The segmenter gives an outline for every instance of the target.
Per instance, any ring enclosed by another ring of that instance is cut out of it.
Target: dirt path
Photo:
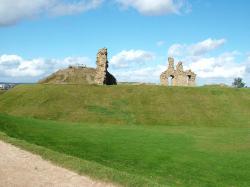
[[[94,181],[87,177],[81,176],[75,173],[60,167],[54,165],[49,162],[44,160],[40,157],[6,143],[0,141],[0,187],[109,187],[113,186],[111,185]]]

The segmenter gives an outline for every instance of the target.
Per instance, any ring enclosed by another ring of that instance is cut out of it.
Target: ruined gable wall
[[[169,83],[168,79],[170,78],[172,83],[172,86],[195,86],[196,74],[191,71],[192,70],[186,71],[184,71],[182,62],[179,62],[176,67],[176,70],[174,67],[174,59],[172,58],[168,58],[168,69],[161,74],[160,78],[161,84],[166,86],[170,86]]]

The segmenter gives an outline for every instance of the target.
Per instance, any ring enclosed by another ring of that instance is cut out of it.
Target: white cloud
[[[229,53],[224,53],[216,57],[202,57],[192,62],[188,65],[188,68],[192,69],[195,73],[197,73],[198,77],[203,78],[227,78],[242,77],[244,76],[246,72],[246,68],[245,64],[236,62],[236,58],[238,54],[237,52],[233,52]]]
[[[69,15],[84,12],[93,9],[97,8],[103,1],[104,0],[90,0],[86,1],[80,1],[72,3],[61,3],[55,4],[55,6],[51,8],[50,13],[57,16],[65,15]]]
[[[183,49],[185,49],[185,45],[177,44],[173,44],[168,50],[168,55],[172,57],[178,56],[182,56],[183,52]]]
[[[110,61],[111,66],[111,70],[110,70],[115,76],[119,82],[150,82],[154,83],[159,82],[159,77],[166,67],[167,66],[157,65],[158,58],[156,58],[155,54],[151,52],[143,50],[128,50],[126,51],[124,50],[112,57]]]
[[[17,55],[4,55],[0,56],[0,74],[2,79],[4,78],[8,78],[8,80],[12,80],[15,82],[19,82],[19,80],[29,79],[31,81],[36,81],[41,78],[50,74],[61,68],[65,68],[69,65],[76,64],[83,64],[87,65],[91,63],[90,62],[89,58],[85,57],[68,57],[61,60],[59,59],[51,59],[37,58],[28,60],[21,57]]]
[[[174,44],[169,48],[168,53],[169,56],[182,56],[187,55],[198,56],[203,55],[207,53],[220,47],[226,43],[226,40],[224,39],[213,39],[209,38],[205,40],[197,43],[195,44],[188,45],[184,44]]]
[[[248,52],[247,55],[247,61],[250,62],[250,52]]]
[[[121,4],[123,7],[128,8],[130,7],[135,9],[142,14],[147,15],[156,15],[173,14],[171,13],[177,14],[187,5],[187,1],[185,0],[117,0],[117,2]]]
[[[154,55],[153,53],[142,50],[127,50],[129,51],[124,50],[119,53],[111,58],[110,63],[113,67],[118,68],[130,67],[134,65],[143,64],[146,62],[152,61],[154,59]]]
[[[246,71],[249,75],[250,78],[250,53],[246,54],[248,55],[246,63]],[[250,80],[249,79],[249,81],[250,81]],[[249,84],[250,84],[250,83],[249,82]]]
[[[46,15],[55,16],[59,16],[75,14],[87,11],[99,7],[103,2],[108,0],[31,0],[33,1],[25,0],[0,0],[0,26],[11,25],[23,20],[28,19],[32,19],[37,17]],[[184,9],[189,11],[190,7],[186,0],[112,0],[118,2],[118,4],[125,8],[131,7],[135,9],[141,13],[145,15],[160,15],[173,13],[178,14]]]
[[[164,45],[165,43],[165,41],[161,40],[162,41],[159,41],[155,44],[159,47],[160,47]]]
[[[219,47],[225,44],[226,40],[224,39],[214,40],[210,38],[208,39],[198,43],[191,46],[190,47],[189,49],[191,54],[196,56],[197,55],[201,55],[218,48]]]
[[[103,0],[82,0],[69,2],[60,0],[31,0],[33,1],[25,0],[0,0],[0,26],[9,25],[14,24],[24,19],[28,19],[36,17],[42,15],[53,15],[57,16],[73,14],[83,12],[97,7],[101,4]]]
[[[166,69],[166,67],[161,65],[156,66],[150,67],[149,67],[133,69],[128,71],[116,71],[114,74],[118,81],[121,82],[132,82],[153,83],[159,82],[159,77],[162,72]]]

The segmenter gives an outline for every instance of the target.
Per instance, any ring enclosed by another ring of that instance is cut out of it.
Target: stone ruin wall
[[[100,85],[105,84],[106,80],[107,69],[108,67],[107,53],[107,49],[105,48],[101,49],[100,49],[97,54],[97,59],[96,63],[97,65],[96,70],[95,83]]]
[[[103,48],[99,50],[97,54],[97,58],[96,65],[97,65],[96,69],[96,73],[94,82],[99,85],[116,85],[117,83],[117,82],[114,76],[109,73],[107,69],[108,69],[108,53],[107,48]]]
[[[172,58],[168,58],[168,69],[161,74],[160,79],[162,85],[169,86],[195,86],[196,84],[196,74],[190,70],[186,71],[183,70],[183,66],[182,62],[180,62],[176,65],[176,69],[175,70],[174,63],[174,59]],[[169,85],[169,78],[170,80],[170,84],[172,85]]]

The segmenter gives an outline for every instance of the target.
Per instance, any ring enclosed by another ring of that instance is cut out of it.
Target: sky
[[[230,85],[235,77],[241,77],[250,87],[250,1],[245,0],[135,0],[12,0],[0,0],[0,82],[36,82],[61,68],[66,68],[70,65],[83,64],[95,68],[97,50],[104,47],[108,47],[109,71],[120,81],[160,83],[159,75],[167,69],[167,57],[174,57],[176,63],[182,60],[185,70],[192,69],[197,75],[197,85],[226,83]]]

